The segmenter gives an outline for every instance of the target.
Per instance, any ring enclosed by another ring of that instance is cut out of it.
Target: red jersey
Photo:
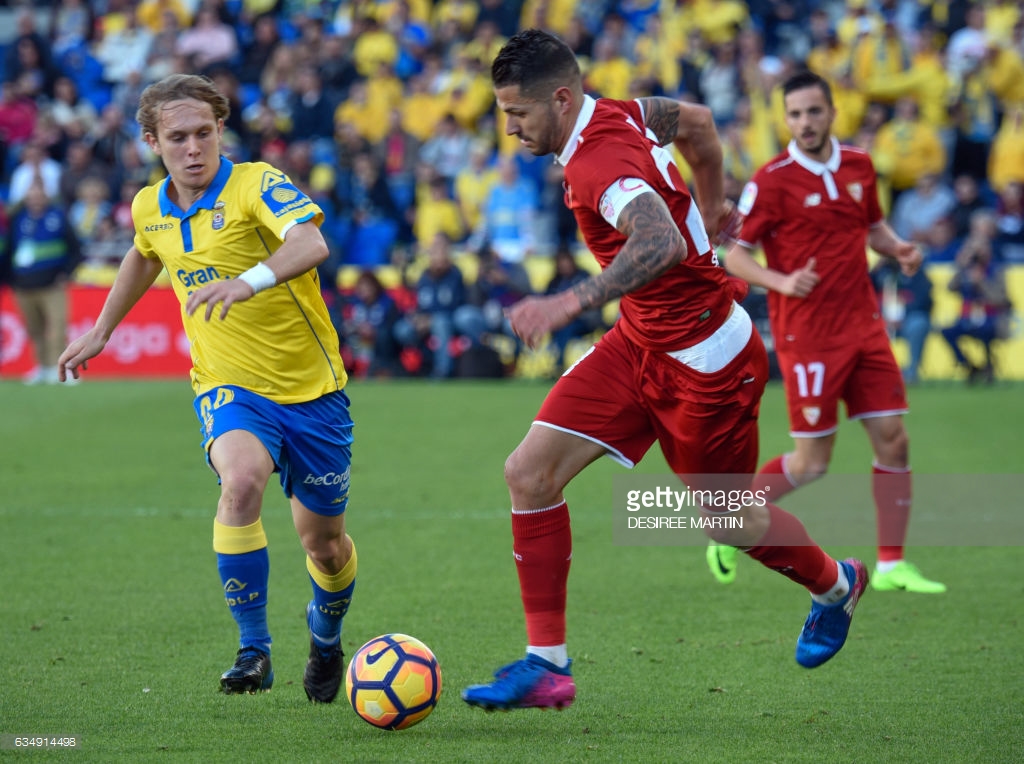
[[[630,181],[642,181],[664,199],[686,243],[687,253],[685,260],[646,285],[623,296],[620,302],[620,328],[629,340],[646,349],[660,351],[679,350],[693,345],[712,335],[727,318],[732,304],[732,291],[712,249],[702,219],[675,164],[672,154],[658,143],[653,133],[645,127],[642,108],[638,102],[587,98],[568,143],[557,159],[565,171],[565,204],[573,211],[585,243],[603,269],[609,266],[627,239],[608,219],[613,191],[618,183],[625,195],[642,185]]]
[[[789,274],[814,257],[821,280],[806,298],[788,297],[770,290],[768,300],[772,331],[777,344],[789,343],[801,347],[832,348],[856,341],[873,325],[880,321],[877,298],[869,274],[866,254],[868,230],[883,219],[877,196],[875,169],[868,154],[861,149],[841,145],[833,138],[833,152],[827,164],[807,158],[792,141],[786,151],[758,170],[743,191],[738,207],[745,218],[738,241],[752,250],[760,241],[770,268]]]

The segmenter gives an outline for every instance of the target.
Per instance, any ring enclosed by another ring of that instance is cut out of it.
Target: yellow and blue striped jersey
[[[167,195],[168,179],[142,189],[133,200],[132,213],[136,229],[135,246],[142,256],[161,260],[182,306],[182,323],[190,344],[193,389],[197,396],[219,385],[237,385],[279,403],[305,402],[345,387],[347,377],[339,350],[339,341],[320,291],[320,283],[315,269],[260,293],[246,301],[234,304],[223,321],[216,314],[207,322],[202,308],[190,317],[183,310],[189,293],[214,280],[234,278],[277,251],[289,229],[295,224],[311,221],[320,226],[324,213],[280,171],[263,162],[234,164],[223,156],[219,170],[204,195],[183,212]]]

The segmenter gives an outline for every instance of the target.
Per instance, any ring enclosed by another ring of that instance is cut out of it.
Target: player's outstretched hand
[[[88,360],[99,354],[105,347],[107,339],[94,327],[87,332],[71,342],[58,358],[58,376],[61,382],[67,381],[68,377],[79,378],[79,368],[86,370]]]
[[[505,313],[515,334],[532,349],[537,347],[546,335],[550,332],[566,326],[574,317],[572,305],[578,306],[578,301],[570,290],[558,294],[547,296],[528,296],[506,309]]]
[[[219,317],[222,321],[227,315],[232,304],[247,300],[254,296],[255,291],[251,285],[241,279],[235,278],[215,282],[207,285],[189,295],[186,304],[186,312],[190,316],[202,305],[206,305],[205,320],[210,321],[215,307],[219,302],[221,306]]]
[[[817,258],[811,257],[804,266],[788,274],[783,283],[782,294],[801,298],[806,297],[816,287],[820,280],[819,274],[815,270]]]
[[[918,246],[912,242],[902,241],[896,247],[895,257],[899,264],[904,275],[911,276],[915,274],[919,269],[923,261],[923,256]]]

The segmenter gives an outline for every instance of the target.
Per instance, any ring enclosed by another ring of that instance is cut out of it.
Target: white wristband
[[[277,284],[277,279],[273,271],[265,263],[261,262],[239,275],[238,278],[253,287],[254,293],[258,293]]]

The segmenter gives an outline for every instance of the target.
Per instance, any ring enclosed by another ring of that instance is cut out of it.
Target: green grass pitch
[[[264,696],[225,696],[217,692],[217,677],[232,661],[237,637],[220,592],[210,537],[218,487],[203,460],[186,382],[87,383],[68,389],[0,383],[0,735],[80,735],[80,750],[65,754],[0,751],[3,760],[359,762],[1011,762],[1024,760],[1024,563],[1019,546],[914,546],[910,558],[951,587],[943,597],[867,591],[845,648],[831,663],[811,672],[796,666],[792,652],[809,600],[795,585],[745,559],[736,585],[724,588],[709,577],[700,547],[620,547],[612,544],[612,481],[625,470],[604,459],[567,489],[576,538],[569,596],[569,641],[578,687],[578,702],[566,712],[485,713],[464,706],[458,692],[522,653],[525,638],[513,562],[502,464],[527,427],[548,386],[534,383],[359,383],[349,386],[357,428],[348,526],[359,547],[360,576],[343,637],[347,654],[376,634],[400,630],[432,646],[443,668],[444,690],[435,714],[409,731],[383,733],[358,719],[343,699],[329,707],[308,704],[300,683],[308,643],[303,615],[310,588],[284,497],[272,484],[263,508],[272,564],[269,615],[274,641],[275,688]],[[916,473],[1022,473],[1024,390],[1015,386],[973,389],[950,384],[911,389],[912,460]],[[762,409],[762,456],[774,455],[789,446],[780,388],[772,386]],[[858,424],[842,426],[833,471],[866,473],[871,458]],[[655,450],[638,469],[663,474],[663,458]],[[870,546],[830,550],[874,560]],[[987,507],[963,506],[966,517]]]

